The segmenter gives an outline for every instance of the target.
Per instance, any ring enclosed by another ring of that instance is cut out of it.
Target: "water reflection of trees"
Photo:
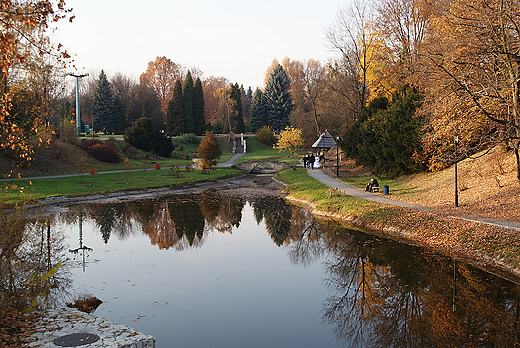
[[[272,197],[257,197],[251,201],[254,211],[254,215],[258,225],[262,220],[264,220],[267,231],[270,235],[274,243],[278,246],[282,245],[289,235],[291,228],[292,209],[282,198]]]
[[[326,283],[333,294],[324,302],[324,321],[333,325],[338,338],[348,341],[350,345],[385,347],[509,347],[518,342],[518,328],[514,325],[518,310],[518,287],[497,277],[490,277],[480,270],[465,266],[458,266],[439,256],[422,252],[418,249],[392,242],[378,240],[368,235],[352,231],[348,233],[334,233],[335,228],[327,228],[324,233],[330,254],[325,264],[327,275]]]
[[[44,217],[27,219],[25,213],[21,211],[2,212],[0,223],[0,313],[8,308],[13,308],[19,310],[24,310],[28,307],[34,309],[41,309],[54,305],[56,301],[71,283],[70,274],[62,267],[58,267],[57,272],[53,271],[54,267],[65,259],[65,254],[63,242],[63,233],[56,228],[52,217]],[[53,276],[49,277],[52,272]]]

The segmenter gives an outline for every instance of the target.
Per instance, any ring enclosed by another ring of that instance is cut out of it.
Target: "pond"
[[[70,206],[51,216],[42,217],[45,221],[27,223],[27,228],[35,231],[35,240],[41,235],[41,255],[48,246],[48,264],[64,261],[57,275],[60,285],[50,298],[57,303],[90,293],[104,302],[93,314],[131,327],[156,337],[156,347],[493,347],[512,347],[519,342],[518,320],[520,291],[517,285],[468,265],[423,249],[402,244],[373,235],[318,221],[306,210],[290,205],[264,187],[251,186],[243,190],[233,184],[216,189],[199,189],[156,198]],[[65,245],[61,249],[53,244],[51,258],[51,242]]]

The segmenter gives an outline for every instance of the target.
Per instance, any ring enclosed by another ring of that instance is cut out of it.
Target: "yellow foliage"
[[[284,131],[282,131],[279,138],[277,143],[272,147],[277,149],[281,152],[282,150],[289,149],[291,153],[291,156],[293,156],[297,147],[303,146],[304,142],[301,129],[295,128],[291,126],[287,126]]]

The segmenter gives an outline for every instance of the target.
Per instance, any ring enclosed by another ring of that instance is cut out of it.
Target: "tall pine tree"
[[[250,123],[251,131],[255,133],[264,126],[269,124],[269,116],[267,110],[266,100],[265,99],[262,91],[258,87],[253,95],[250,110]]]
[[[177,80],[174,85],[173,89],[172,96],[168,104],[166,118],[166,132],[168,135],[177,136],[185,133],[184,124],[184,114],[183,103],[182,86],[180,80]]]
[[[93,128],[95,132],[100,131],[111,131],[114,125],[112,120],[113,98],[113,94],[106,75],[103,70],[102,70],[96,83],[96,87],[93,94],[94,98],[93,99],[92,111],[93,119]]]
[[[231,92],[229,97],[235,101],[235,108],[236,112],[235,121],[235,133],[244,133],[245,131],[245,126],[243,116],[243,110],[241,96],[241,89],[240,89],[238,84],[237,83],[235,84],[230,86]]]
[[[265,96],[267,104],[269,119],[269,124],[274,131],[282,131],[289,123],[289,116],[294,107],[294,106],[290,92],[290,79],[281,65],[278,63],[271,73],[266,84],[264,96]]]
[[[204,98],[202,84],[200,78],[197,78],[195,82],[194,88],[193,101],[193,129],[195,134],[200,135],[204,135],[205,130]]]
[[[112,121],[112,125],[111,129],[117,134],[123,134],[125,129],[125,109],[123,105],[119,96],[115,96],[113,100]]]
[[[188,71],[183,84],[182,87],[183,114],[183,129],[184,127],[183,133],[193,133],[193,118],[194,120],[193,113],[194,115],[193,108],[194,86],[192,76],[190,71]]]

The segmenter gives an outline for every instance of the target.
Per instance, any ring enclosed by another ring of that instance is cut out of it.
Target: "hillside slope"
[[[513,151],[508,151],[499,146],[487,152],[483,152],[458,163],[459,208],[454,207],[455,184],[454,166],[439,172],[423,174],[401,178],[397,182],[403,185],[397,190],[391,190],[392,198],[402,200],[419,205],[433,208],[448,214],[453,214],[491,219],[499,219],[520,222],[520,184],[517,178],[515,157]]]

